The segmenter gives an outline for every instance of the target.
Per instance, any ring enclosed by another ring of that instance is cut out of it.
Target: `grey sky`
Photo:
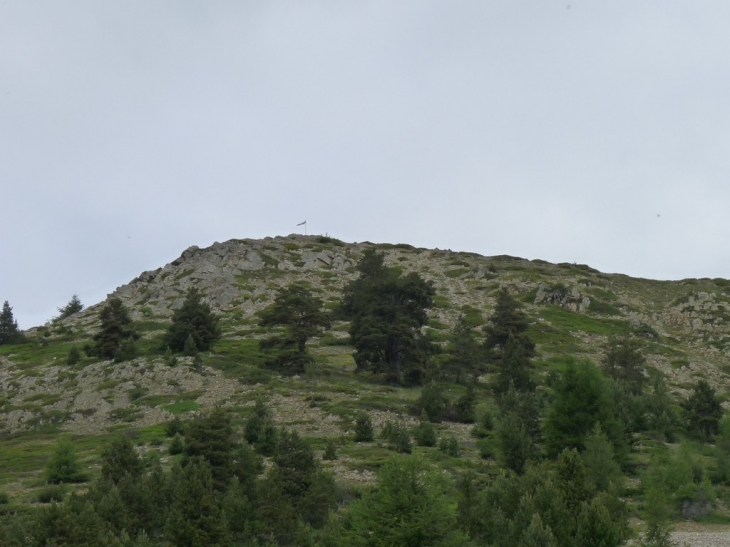
[[[324,233],[348,241],[382,241],[588,264],[600,270],[653,278],[728,277],[730,138],[730,39],[727,32],[730,4],[720,1],[425,1],[142,1],[108,2],[8,1],[0,5],[0,211],[2,216],[0,300],[9,300],[23,329],[44,322],[76,292],[89,305],[145,270],[164,265],[190,245],[206,246],[217,240],[286,235],[306,218],[310,233]]]

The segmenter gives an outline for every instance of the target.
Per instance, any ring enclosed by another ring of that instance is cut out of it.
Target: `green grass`
[[[586,333],[610,336],[615,335],[622,335],[629,334],[632,329],[628,322],[622,320],[593,318],[579,313],[572,312],[556,306],[550,306],[540,310],[539,315],[548,321],[552,326],[561,331],[581,331]]]

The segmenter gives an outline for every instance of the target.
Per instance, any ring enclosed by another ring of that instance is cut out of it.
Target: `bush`
[[[449,455],[454,457],[458,457],[460,452],[457,439],[454,435],[448,435],[450,436],[442,437],[438,445],[439,450]]]
[[[180,454],[184,451],[184,446],[183,439],[178,432],[173,438],[170,445],[168,449],[169,455],[175,455]]]
[[[356,415],[355,422],[355,442],[371,442],[374,438],[374,432],[371,418],[366,412],[361,411]]]
[[[448,407],[448,403],[443,392],[443,387],[439,384],[435,382],[430,382],[422,388],[421,394],[418,402],[419,410],[426,413],[429,421],[438,423],[442,420]]]
[[[421,417],[421,421],[418,426],[415,427],[413,431],[413,436],[418,446],[432,447],[436,445],[437,441],[436,432],[435,428],[432,423],[429,422],[424,411]]]
[[[64,498],[65,493],[65,489],[61,486],[57,485],[47,486],[38,491],[35,497],[36,501],[40,503],[62,502]]]
[[[87,479],[82,472],[81,464],[75,451],[67,438],[61,438],[52,456],[48,462],[46,468],[46,478],[49,483],[70,483],[81,482]]]
[[[9,495],[5,492],[4,491],[0,491],[0,505],[5,505],[9,503],[10,499],[9,500]]]
[[[167,423],[165,430],[167,437],[173,437],[178,434],[184,435],[185,427],[183,422],[176,416],[174,419]]]
[[[412,446],[410,434],[405,426],[402,422],[396,423],[389,421],[384,426],[381,435],[389,444],[389,448],[400,453],[411,453]]]
[[[337,448],[336,443],[334,439],[328,439],[325,449],[323,457],[324,460],[332,461],[338,458],[337,452]]]
[[[81,359],[80,351],[77,346],[74,345],[70,350],[66,361],[67,365],[72,366],[76,365]]]

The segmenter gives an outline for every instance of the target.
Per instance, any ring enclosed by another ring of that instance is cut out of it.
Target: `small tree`
[[[57,308],[59,314],[58,319],[64,319],[79,312],[83,310],[84,306],[79,299],[78,295],[74,294],[69,302],[65,306]]]
[[[13,343],[20,340],[20,333],[17,322],[15,320],[12,312],[12,308],[7,301],[5,301],[2,308],[2,312],[0,312],[0,345]]]
[[[371,442],[374,438],[374,431],[372,421],[369,415],[365,411],[361,411],[356,415],[355,422],[355,436],[354,438],[355,442]]]
[[[459,316],[456,324],[450,333],[450,339],[448,343],[446,351],[449,357],[445,364],[445,368],[448,373],[453,376],[457,383],[461,383],[467,378],[475,378],[480,372],[480,364],[482,352],[480,350],[479,345],[474,335],[474,329],[467,321],[463,314]]]
[[[497,296],[497,302],[493,313],[484,329],[486,337],[484,344],[485,349],[491,354],[492,360],[498,361],[505,348],[510,337],[514,338],[517,343],[521,345],[526,358],[532,358],[535,354],[535,345],[525,332],[529,326],[527,318],[520,308],[520,304],[503,288]]]
[[[73,345],[69,351],[66,363],[70,366],[76,365],[81,359],[81,355],[80,351],[77,346]]]
[[[294,284],[288,287],[279,289],[273,303],[260,312],[260,327],[283,327],[283,334],[271,336],[260,343],[263,350],[279,349],[278,355],[269,362],[273,365],[286,367],[291,373],[304,372],[304,365],[312,361],[306,347],[307,341],[312,337],[320,334],[323,329],[329,327],[331,321],[329,313],[323,310],[323,302],[320,298],[313,296],[312,292],[301,284]]]
[[[693,432],[705,441],[710,441],[719,431],[719,425],[723,412],[722,406],[716,396],[715,391],[706,380],[702,379],[695,384],[692,394],[683,404],[684,412],[689,431]]]
[[[603,369],[608,376],[616,380],[624,381],[633,395],[641,395],[643,390],[645,358],[641,352],[638,342],[625,336],[618,338],[614,337],[610,339],[606,347],[602,362]]]
[[[127,309],[119,298],[114,297],[109,299],[99,315],[101,326],[100,330],[93,338],[95,345],[86,350],[87,354],[104,359],[114,359],[124,342],[128,342],[130,338],[134,341],[139,338]],[[125,351],[129,350],[128,346]]]
[[[46,478],[49,483],[67,483],[80,482],[86,480],[86,478],[82,471],[82,467],[78,457],[72,445],[68,439],[64,437],[59,440],[55,450],[46,467]]]
[[[188,337],[192,336],[198,351],[208,351],[220,337],[221,333],[218,323],[218,318],[213,314],[209,305],[202,302],[202,296],[197,288],[190,288],[186,295],[183,305],[173,313],[172,321],[163,340],[163,347],[168,347],[176,353],[184,350]]]

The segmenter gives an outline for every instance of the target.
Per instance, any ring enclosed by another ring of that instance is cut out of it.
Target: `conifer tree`
[[[0,313],[0,345],[13,343],[19,340],[20,334],[17,322],[15,320],[12,312],[12,308],[6,300],[3,305],[2,310]]]
[[[690,396],[683,404],[685,417],[689,431],[703,440],[710,441],[719,431],[719,424],[723,414],[723,410],[715,391],[706,380],[702,379],[696,383]]]
[[[174,352],[179,352],[184,350],[188,337],[192,336],[198,351],[208,351],[220,337],[221,333],[218,323],[218,318],[213,314],[209,305],[202,302],[202,294],[194,287],[188,290],[182,306],[173,313],[172,321],[163,340],[163,347],[168,347]]]
[[[340,311],[343,317],[351,322],[349,332],[355,351],[354,358],[359,372],[368,371],[387,374],[395,383],[418,383],[423,379],[428,345],[420,330],[427,322],[426,308],[431,308],[434,291],[432,284],[427,282],[414,272],[401,276],[399,271],[385,266],[383,255],[369,248],[357,266],[360,276],[345,287]]]
[[[114,297],[109,299],[99,315],[101,326],[100,330],[93,338],[95,345],[85,350],[87,354],[104,359],[114,359],[124,342],[137,340],[140,336],[136,331],[128,310],[119,298]],[[129,347],[125,347],[125,352],[129,351]]]
[[[330,314],[323,309],[323,302],[319,297],[315,297],[309,289],[300,284],[293,284],[288,287],[279,289],[273,303],[260,312],[260,327],[283,327],[284,331],[282,335],[275,335],[261,341],[261,348],[265,350],[278,349],[278,354],[269,361],[271,365],[285,368],[290,373],[304,372],[305,365],[313,361],[307,350],[306,345],[309,339],[320,334],[323,329],[328,328],[331,323]]]
[[[445,365],[445,369],[449,375],[453,376],[457,383],[461,383],[467,378],[474,379],[481,371],[480,363],[482,355],[479,345],[474,335],[474,329],[467,321],[463,314],[459,316],[456,324],[450,332],[450,339],[446,351],[449,356],[449,358]]]
[[[520,308],[520,304],[503,288],[498,294],[495,308],[493,313],[484,329],[486,337],[484,347],[489,352],[497,351],[496,355],[492,355],[493,359],[499,360],[500,354],[504,352],[511,335],[522,348],[525,357],[529,359],[535,356],[535,344],[526,334],[529,325],[525,315]]]
[[[83,310],[84,306],[79,299],[78,295],[74,294],[70,300],[65,306],[57,308],[57,309],[60,314],[58,319],[64,319],[79,312]]]
[[[643,390],[645,358],[641,352],[640,347],[637,341],[624,336],[624,337],[614,337],[610,339],[606,347],[602,362],[603,369],[607,375],[615,380],[624,381],[633,395],[641,395]]]

